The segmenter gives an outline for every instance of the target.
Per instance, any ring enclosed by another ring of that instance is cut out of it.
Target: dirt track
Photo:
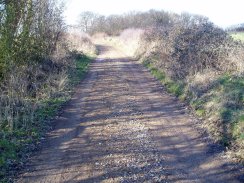
[[[110,46],[100,45],[100,54],[97,60],[91,64],[91,69],[86,79],[81,83],[72,99],[65,108],[63,113],[55,123],[54,130],[48,134],[47,140],[43,144],[41,151],[36,153],[30,160],[26,168],[16,182],[66,182],[148,182],[239,182],[244,181],[244,170],[229,162],[223,157],[222,148],[217,145],[208,142],[207,138],[195,127],[196,119],[189,114],[184,106],[173,97],[168,95],[160,84],[151,76],[149,72],[138,63],[127,58],[121,52]]]

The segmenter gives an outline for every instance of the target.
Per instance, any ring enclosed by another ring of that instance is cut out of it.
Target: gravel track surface
[[[231,162],[225,157],[221,146],[211,143],[208,138],[197,127],[197,119],[190,115],[184,105],[175,98],[166,93],[160,83],[153,78],[150,73],[137,62],[128,58],[120,51],[112,46],[106,45],[98,45],[101,54],[91,65],[87,78],[79,85],[75,94],[55,123],[54,129],[49,133],[40,150],[33,155],[16,182],[45,182],[49,183],[61,182],[65,183],[72,182],[84,182],[88,183],[103,182],[121,182],[125,183],[130,182],[206,182],[210,183],[239,182],[244,181],[243,168]]]

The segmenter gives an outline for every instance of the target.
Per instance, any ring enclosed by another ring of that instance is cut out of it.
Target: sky
[[[244,23],[244,0],[64,0],[66,4],[66,9],[64,14],[65,18],[67,24],[72,25],[77,23],[78,19],[80,13],[86,11],[91,11],[102,15],[121,14],[132,11],[146,11],[152,9],[160,10],[164,10],[177,13],[185,12],[207,16],[209,19],[217,25],[224,28],[241,23]]]

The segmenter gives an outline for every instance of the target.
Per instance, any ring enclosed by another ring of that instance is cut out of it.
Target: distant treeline
[[[198,15],[194,15],[186,13],[182,13],[181,15],[164,11],[151,10],[147,12],[131,12],[126,14],[120,15],[115,15],[105,16],[97,14],[90,12],[85,12],[81,13],[80,18],[79,25],[81,30],[92,35],[99,32],[104,32],[110,35],[120,35],[121,31],[129,28],[139,28],[143,29],[151,27],[158,27],[162,26],[167,27],[175,25],[184,23],[185,25],[190,24],[199,24],[204,22],[208,22],[208,18],[203,16]]]
[[[235,25],[234,25],[227,28],[226,30],[230,32],[244,32],[244,23],[241,24]]]

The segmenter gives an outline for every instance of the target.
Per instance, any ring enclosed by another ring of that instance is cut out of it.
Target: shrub
[[[225,59],[228,55],[228,51],[226,47],[230,40],[229,36],[226,32],[221,29],[216,27],[211,23],[207,23],[205,24],[195,25],[182,30],[180,34],[176,37],[174,45],[174,53],[171,55],[177,64],[176,69],[173,65],[173,68],[176,72],[176,77],[184,78],[189,75],[193,75],[198,72],[202,72],[206,69],[223,70],[230,70],[230,63]]]
[[[234,41],[225,31],[217,27],[204,18],[186,15],[176,17],[173,24],[165,26],[159,26],[147,28],[141,37],[136,55],[151,71],[165,86],[168,91],[187,101],[195,112],[196,115],[202,118],[202,125],[206,127],[216,141],[219,141],[230,148],[233,155],[243,160],[242,154],[244,150],[243,139],[243,125],[242,118],[244,107],[243,97],[244,97],[243,79],[244,67],[244,47],[242,43]],[[160,73],[163,73],[164,77],[160,77]]]

